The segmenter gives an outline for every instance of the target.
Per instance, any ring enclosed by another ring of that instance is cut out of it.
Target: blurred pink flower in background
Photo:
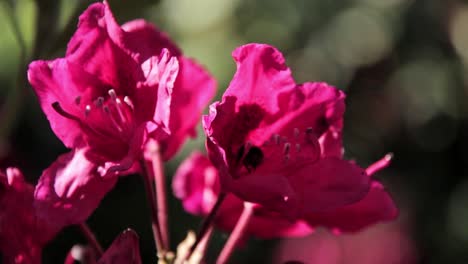
[[[213,164],[219,171],[222,190],[233,193],[243,200],[259,204],[270,210],[278,212],[291,218],[328,211],[358,202],[365,197],[371,187],[371,181],[364,170],[353,163],[342,159],[342,134],[345,94],[339,90],[325,83],[312,83],[296,84],[292,77],[290,69],[286,66],[282,54],[272,46],[261,44],[248,44],[238,48],[232,53],[237,65],[237,71],[223,97],[222,101],[211,105],[210,114],[204,117],[204,128],[206,132],[208,154]]]
[[[206,216],[214,205],[219,194],[220,189],[218,172],[206,156],[198,152],[193,152],[180,166],[174,176],[172,185],[175,196],[181,200],[185,210],[190,213],[197,215]],[[282,237],[303,236],[311,233],[312,229],[303,220],[297,220],[293,221],[280,214],[266,209],[261,206],[257,206],[254,210],[254,215],[250,220],[246,232],[247,234],[266,239],[277,237]],[[243,201],[232,194],[228,194],[221,206],[217,214],[215,221],[217,226],[228,232],[232,231],[243,210],[244,205]]]
[[[398,222],[392,222],[373,226],[358,233],[336,236],[325,230],[317,230],[317,232],[309,236],[303,238],[287,239],[283,240],[275,249],[272,258],[273,263],[282,264],[291,261],[297,261],[309,264],[398,264],[413,264],[417,263],[417,254],[415,245],[404,226],[404,225]]]
[[[36,210],[33,205],[34,195],[33,197],[34,187],[24,181],[22,173],[17,168],[8,168],[5,174],[0,172],[0,248],[4,263],[22,263],[26,264],[37,263],[41,263],[41,256],[42,248],[48,241],[52,239],[61,228],[41,218],[36,214]]]

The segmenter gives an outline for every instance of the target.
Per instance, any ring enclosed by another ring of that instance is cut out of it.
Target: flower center
[[[84,105],[84,119],[82,116],[81,118],[66,111],[60,106],[59,102],[54,102],[52,106],[56,112],[66,118],[79,122],[84,129],[100,137],[106,137],[118,135],[120,137],[128,139],[132,134],[135,127],[133,115],[134,107],[133,103],[128,96],[119,97],[113,88],[108,91],[108,97],[97,97],[92,103]],[[81,96],[77,96],[74,101],[75,105],[79,107],[83,104]]]
[[[283,163],[288,163],[291,159],[295,162],[302,160],[308,162],[314,161],[320,157],[320,146],[316,135],[311,127],[308,127],[302,130],[298,128],[295,128],[284,135],[276,133],[271,136],[271,138],[262,144],[262,149],[266,156],[269,156],[277,160],[281,158]]]

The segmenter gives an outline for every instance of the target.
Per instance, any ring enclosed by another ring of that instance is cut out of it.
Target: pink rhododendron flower
[[[15,168],[7,168],[6,174],[0,173],[0,250],[2,254],[4,263],[22,263],[26,264],[35,263],[40,263],[42,247],[59,231],[60,227],[52,225],[36,215],[36,211],[33,205],[34,196],[33,195],[34,188],[24,181],[23,176],[19,170]]]
[[[78,149],[69,153],[61,155],[51,166],[44,171],[36,186],[34,195],[35,197],[34,205],[37,210],[37,214],[43,219],[56,226],[62,227],[74,224],[80,224],[86,220],[98,206],[105,194],[112,189],[118,178],[104,178],[99,175],[97,165],[89,161],[85,155],[86,149]]]
[[[70,148],[88,147],[86,155],[95,162],[103,166],[100,171],[103,176],[116,171],[128,170],[141,155],[141,149],[148,136],[155,138],[167,149],[166,159],[174,154],[187,135],[193,132],[194,124],[201,110],[213,93],[214,83],[211,77],[196,63],[181,56],[180,52],[163,33],[157,31],[155,27],[142,20],[131,21],[121,27],[117,24],[106,1],[90,6],[80,17],[78,28],[68,45],[65,57],[49,61],[34,61],[29,65],[28,78],[34,89],[55,134]],[[174,106],[183,105],[188,108],[172,112],[171,99],[173,90],[177,91],[174,95],[186,94],[189,96],[174,101]],[[182,128],[174,135],[169,137],[171,128],[178,125]],[[180,116],[187,114],[189,122],[182,124]]]
[[[204,126],[207,136],[207,147],[210,159],[220,172],[221,186],[225,191],[232,192],[244,200],[260,204],[269,209],[277,211],[292,217],[328,210],[357,202],[367,194],[371,185],[371,181],[363,169],[352,163],[342,159],[342,134],[344,106],[344,93],[325,83],[295,83],[281,53],[272,46],[260,44],[249,44],[238,48],[232,53],[237,65],[237,71],[223,97],[222,101],[214,103],[210,108],[210,114],[204,117]]]
[[[220,190],[218,173],[207,157],[198,152],[194,152],[180,165],[173,179],[173,191],[177,198],[181,199],[185,210],[193,214],[206,216],[214,205]],[[300,220],[292,221],[281,215],[275,212],[270,211],[260,206],[256,206],[255,212],[248,225],[246,233],[259,237],[264,238],[299,236],[310,234],[312,230],[305,221]],[[243,201],[232,194],[228,194],[222,204],[217,214],[216,225],[227,231],[232,231],[243,210]]]
[[[283,241],[275,248],[271,263],[278,264],[282,264],[291,261],[291,263],[344,264],[413,264],[418,263],[418,259],[414,241],[413,242],[404,225],[398,222],[395,222],[386,224],[376,225],[359,233],[336,236],[324,230],[320,230],[312,235],[304,238],[287,239]]]

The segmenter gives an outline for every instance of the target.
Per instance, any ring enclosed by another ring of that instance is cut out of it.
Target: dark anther
[[[79,118],[67,112],[61,107],[59,102],[55,101],[57,102],[52,103],[52,107],[57,113],[66,118],[69,119],[80,122],[79,121],[81,120]]]
[[[248,150],[242,162],[243,164],[249,172],[258,167],[263,161],[264,156],[262,151],[259,147],[253,146]]]
[[[239,147],[239,148],[236,155],[236,163],[238,164],[241,160],[244,155],[245,149],[245,145],[241,145],[241,147]]]

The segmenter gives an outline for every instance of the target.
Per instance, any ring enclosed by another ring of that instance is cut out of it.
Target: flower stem
[[[157,210],[154,191],[152,187],[152,183],[151,176],[148,172],[148,167],[145,160],[141,158],[140,164],[142,171],[141,175],[143,179],[147,201],[150,207],[150,210],[152,222],[153,237],[154,237],[158,258],[162,258],[165,253],[163,247],[162,238],[160,230],[158,218],[157,214]]]
[[[211,238],[211,236],[213,232],[214,227],[210,226],[203,237],[200,240],[200,241],[196,247],[191,254],[189,261],[189,263],[201,263],[205,256],[206,250],[207,252],[207,247]]]
[[[157,214],[162,241],[162,246],[163,250],[168,251],[169,249],[169,235],[168,222],[167,220],[168,216],[167,205],[166,182],[159,144],[156,140],[149,140],[145,146],[144,155],[145,163],[147,166],[147,171],[150,176],[154,184],[154,188],[155,192],[153,193],[157,206]]]
[[[244,208],[242,213],[238,220],[238,221],[228,240],[224,246],[216,262],[218,264],[222,264],[226,263],[232,254],[238,242],[242,237],[254,212],[254,204],[246,202],[244,202]]]
[[[87,239],[89,244],[94,251],[96,255],[97,259],[101,257],[103,253],[103,249],[102,247],[96,238],[94,234],[87,224],[85,223],[80,223],[79,226],[80,230],[82,233],[86,238]]]
[[[203,220],[201,227],[198,232],[197,234],[195,243],[191,246],[190,252],[187,258],[190,259],[191,255],[201,241],[204,237],[208,230],[212,227],[214,219],[215,219],[217,212],[219,209],[226,196],[226,192],[221,192],[218,196],[216,201],[208,216]]]
[[[154,151],[154,154],[151,160],[153,169],[154,177],[154,182],[156,193],[156,198],[158,213],[158,218],[162,237],[163,247],[164,249],[169,250],[169,238],[168,215],[167,205],[166,182],[159,147]]]

